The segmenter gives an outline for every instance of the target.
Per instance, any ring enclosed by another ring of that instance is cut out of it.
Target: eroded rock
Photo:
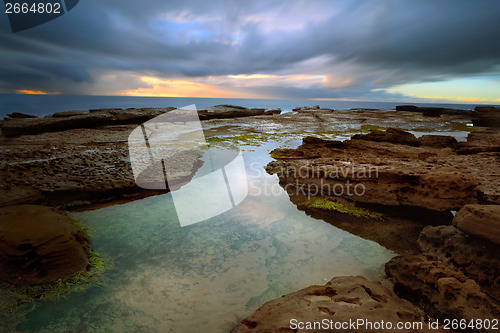
[[[500,309],[493,299],[483,292],[478,284],[473,280],[468,278],[461,272],[450,265],[445,264],[436,258],[426,255],[405,255],[391,259],[386,265],[386,273],[394,282],[394,290],[398,296],[407,299],[421,308],[428,314],[437,318],[462,319],[470,320],[479,318],[486,319],[498,318]]]
[[[420,146],[420,141],[412,134],[408,132],[399,129],[393,128],[389,128],[385,131],[377,130],[373,130],[366,134],[357,134],[352,137],[352,139],[356,140],[365,140],[379,142],[388,142],[398,144],[413,146]]]
[[[54,281],[74,274],[85,269],[89,265],[88,256],[90,249],[90,241],[86,233],[69,218],[47,207],[34,205],[21,205],[0,208],[0,280],[14,284],[37,284]]]
[[[467,277],[476,281],[487,294],[500,302],[500,259],[497,254],[500,253],[500,246],[478,237],[473,237],[469,236],[453,226],[448,225],[446,226],[429,226],[423,229],[418,239],[418,245],[423,252],[431,255],[442,261],[443,263],[451,265],[463,272]]]
[[[500,244],[500,205],[486,205],[470,204],[463,207],[458,211],[453,220],[453,225],[454,225],[461,230],[469,234],[483,237],[497,244]]]
[[[422,322],[423,329],[417,329],[412,332],[426,332],[427,325],[423,323],[424,317],[423,313],[409,302],[396,297],[378,282],[370,281],[362,277],[335,277],[323,286],[312,286],[290,294],[266,303],[232,330],[231,333],[258,332],[393,332],[393,329],[371,329],[366,326],[360,326],[355,329],[349,328],[340,329],[319,327],[308,329],[298,329],[290,319],[296,319],[302,322],[318,323],[325,322],[346,322],[362,319],[372,322],[390,322],[394,325],[398,322]]]

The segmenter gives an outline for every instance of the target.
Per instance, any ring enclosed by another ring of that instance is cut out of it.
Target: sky
[[[183,97],[248,98],[382,101],[500,104],[500,1],[496,0],[345,0],[219,1],[193,0],[81,0],[77,6],[61,17],[42,25],[13,34],[6,13],[0,13],[0,93],[106,95]]]

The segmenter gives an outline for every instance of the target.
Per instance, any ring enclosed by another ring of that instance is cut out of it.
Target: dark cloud
[[[408,82],[430,81],[467,75],[500,74],[500,21],[497,16],[500,11],[500,0],[470,1],[443,0],[357,1],[310,1],[306,2],[270,1],[171,1],[83,0],[69,13],[44,25],[15,34],[11,32],[5,15],[0,16],[0,91],[6,92],[18,89],[49,90],[67,93],[96,93],[102,90],[101,76],[110,73],[131,73],[164,77],[202,77],[222,75],[263,73],[272,74],[315,73],[352,75],[350,87],[312,87],[308,89],[288,87],[263,87],[259,90],[285,98],[373,97],[373,90]],[[129,90],[142,86],[139,80],[129,78],[116,86],[125,89],[123,82],[130,83]],[[383,96],[379,89],[376,96]]]

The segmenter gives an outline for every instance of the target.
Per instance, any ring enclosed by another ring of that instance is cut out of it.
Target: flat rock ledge
[[[164,113],[176,109],[172,107],[162,108],[98,109],[86,111],[68,111],[56,113],[42,118],[24,117],[19,116],[8,118],[2,123],[1,129],[3,137],[15,137],[23,135],[31,135],[49,132],[55,132],[81,128],[92,128],[103,126],[130,124],[139,124],[158,116]],[[268,110],[264,109],[251,109],[243,107],[227,105],[218,105],[209,108],[198,110],[199,120],[219,119],[278,114],[282,111],[277,109]]]
[[[394,328],[389,329],[377,328],[368,326],[367,322],[376,323],[382,322],[395,324],[399,322],[420,322],[423,326],[406,332],[429,332],[427,323],[424,323],[424,313],[407,301],[397,297],[380,283],[359,277],[335,277],[323,286],[312,286],[290,294],[266,303],[236,326],[230,333],[261,332],[394,332]],[[359,319],[364,319],[366,323],[354,329],[350,327],[335,327],[335,323],[350,322],[355,322]],[[441,330],[432,330],[432,332],[441,332]],[[303,326],[297,326],[300,321]],[[321,322],[328,326],[321,326]]]
[[[0,208],[0,280],[12,284],[32,285],[55,281],[61,278],[67,277],[86,269],[89,265],[88,256],[91,248],[90,241],[86,233],[69,218],[47,207],[34,205],[20,205]]]

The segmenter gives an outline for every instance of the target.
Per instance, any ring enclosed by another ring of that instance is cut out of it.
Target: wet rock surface
[[[305,323],[320,323],[324,320],[329,323],[355,321],[359,318],[372,322],[392,322],[395,326],[397,322],[422,322],[423,329],[416,329],[411,332],[427,332],[423,313],[409,302],[398,298],[389,290],[377,282],[370,281],[362,277],[336,277],[323,286],[312,286],[290,294],[266,303],[232,330],[231,333],[258,332],[392,332],[394,329],[371,329],[367,327],[337,329],[333,326],[325,328],[319,326],[307,328]],[[303,322],[303,328],[299,329],[290,324],[291,318]]]
[[[20,205],[0,208],[0,280],[13,284],[37,284],[54,281],[71,275],[83,270],[88,266],[88,254],[90,250],[90,241],[86,233],[69,218],[47,207],[32,205]]]

